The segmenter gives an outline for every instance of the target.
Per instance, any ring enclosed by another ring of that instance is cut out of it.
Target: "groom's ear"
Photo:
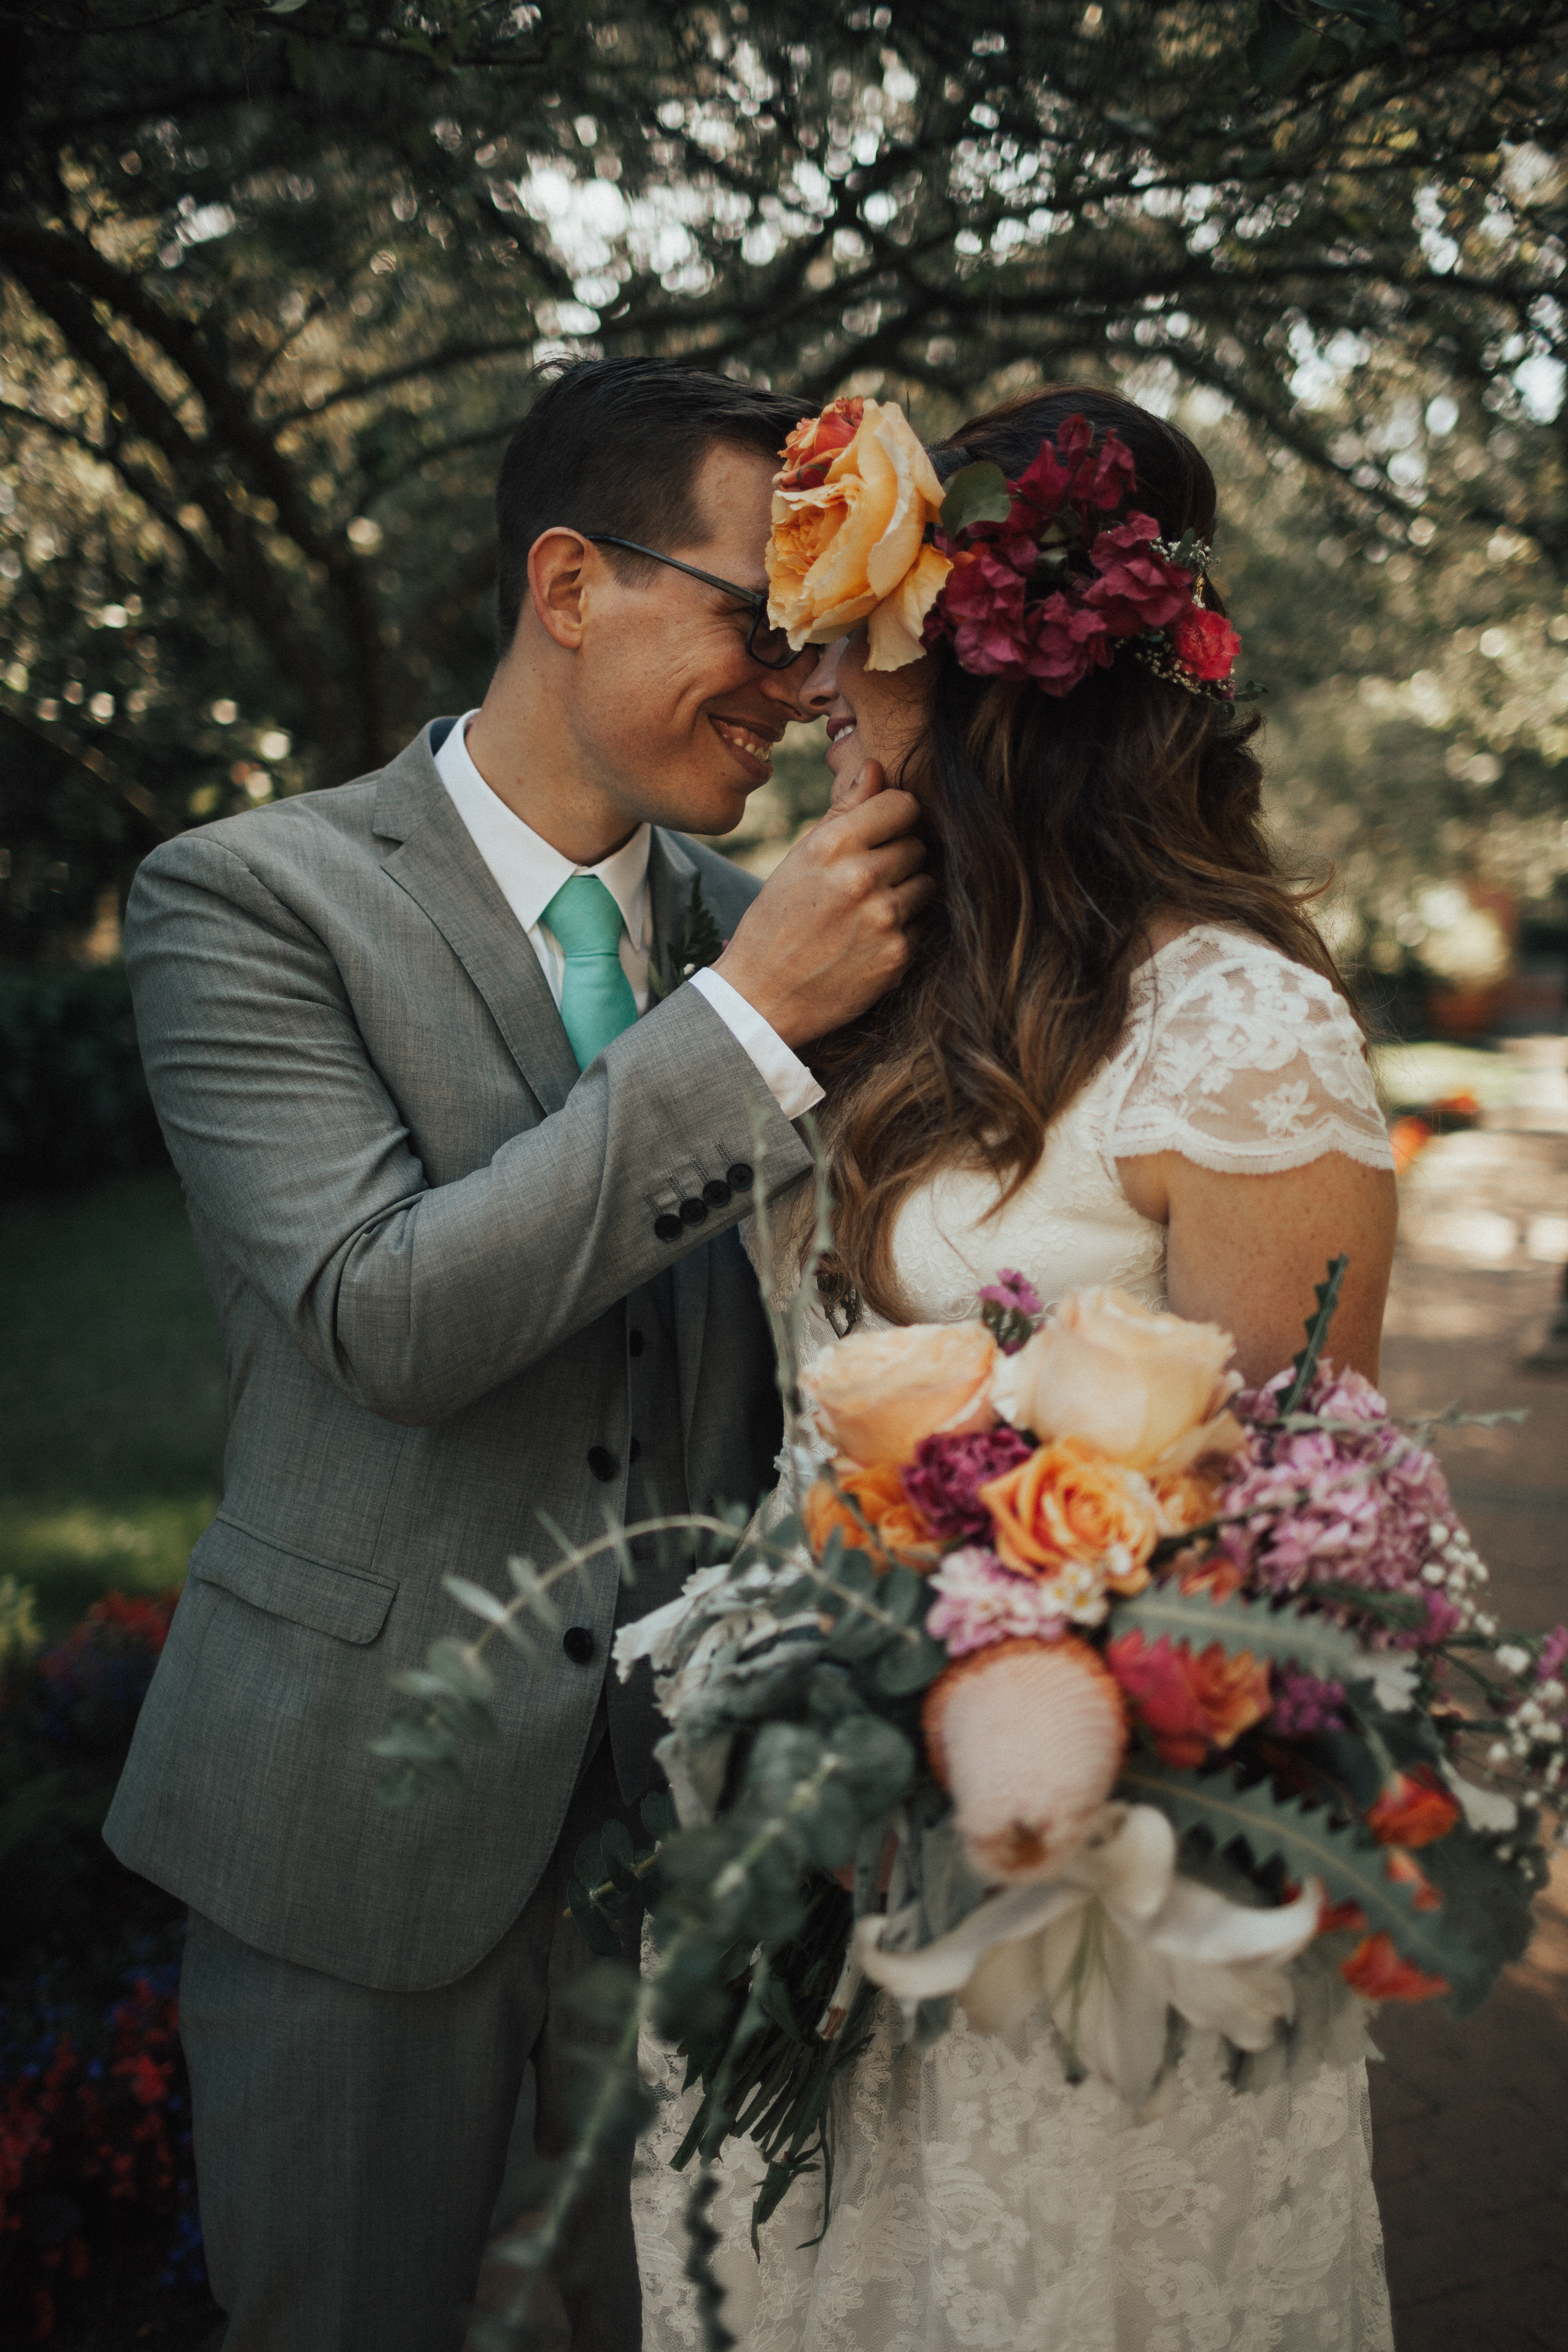
[[[605,569],[598,551],[581,534],[563,526],[543,533],[530,549],[528,576],[532,611],[550,637],[563,649],[575,651],[581,644],[586,614],[586,606],[593,576]]]

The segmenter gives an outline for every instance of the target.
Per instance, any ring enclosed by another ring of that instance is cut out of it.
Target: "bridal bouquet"
[[[759,2220],[818,2154],[831,2080],[862,2044],[875,1987],[897,1998],[915,2035],[943,2032],[957,2001],[977,2029],[1005,2030],[1044,2003],[1071,2076],[1096,2075],[1153,2112],[1184,2044],[1200,2035],[1243,2089],[1306,2057],[1355,2055],[1374,2004],[1441,1996],[1468,2014],[1525,1944],[1546,1862],[1538,1826],[1562,1780],[1567,1633],[1504,1634],[1483,1607],[1485,1578],[1425,1436],[1394,1422],[1371,1383],[1322,1354],[1344,1261],[1336,1261],[1297,1361],[1255,1392],[1224,1372],[1230,1336],[1097,1289],[1065,1298],[1047,1318],[1026,1280],[1006,1272],[982,1294],[976,1321],[849,1336],[803,1369],[793,1484],[731,1558],[699,1569],[679,1599],[618,1636],[620,1671],[647,1657],[671,1730],[660,1748],[682,1826],[643,1859],[588,1860],[573,1900],[591,1933],[640,1870],[655,1881],[662,1955],[651,1997],[706,2093],[684,2154],[750,2132],[770,2161]]]

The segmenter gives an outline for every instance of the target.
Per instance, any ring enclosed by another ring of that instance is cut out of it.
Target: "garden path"
[[[1568,2345],[1568,1857],[1559,1859],[1532,1946],[1478,2018],[1456,2024],[1441,2004],[1381,2012],[1373,2034],[1387,2063],[1373,2070],[1375,2174],[1385,2233],[1398,2352],[1555,2352]],[[1541,1627],[1568,1615],[1568,1376],[1526,1372],[1519,1360],[1551,1313],[1568,1244],[1568,1113],[1551,1125],[1535,1114],[1492,1113],[1482,1129],[1434,1141],[1405,1180],[1402,1237],[1385,1328],[1383,1381],[1395,1412],[1409,1414],[1459,1400],[1475,1411],[1527,1406],[1523,1427],[1450,1433],[1439,1444],[1458,1509],[1491,1573],[1494,1610],[1501,1622]]]

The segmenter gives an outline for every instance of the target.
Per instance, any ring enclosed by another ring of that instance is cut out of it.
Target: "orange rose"
[[[1149,1645],[1141,1632],[1132,1631],[1108,1644],[1106,1663],[1152,1736],[1161,1760],[1176,1767],[1195,1768],[1204,1762],[1210,1747],[1228,1748],[1247,1729],[1268,1715],[1271,1703],[1268,1665],[1246,1652],[1230,1657],[1217,1642],[1195,1655],[1187,1644],[1173,1645],[1166,1636]]]
[[[1382,1931],[1363,1938],[1351,1957],[1341,1963],[1341,1973],[1352,1989],[1368,2000],[1416,2001],[1441,1996],[1451,1989],[1443,1976],[1426,1974],[1401,1958],[1389,1934]]]
[[[1241,1569],[1226,1555],[1216,1551],[1180,1573],[1179,1589],[1184,1596],[1205,1594],[1215,1603],[1227,1600],[1242,1588],[1244,1578]]]
[[[1397,1775],[1394,1784],[1383,1791],[1366,1816],[1366,1825],[1379,1843],[1408,1849],[1421,1847],[1446,1835],[1460,1817],[1461,1807],[1431,1769],[1418,1766]]]
[[[1224,1369],[1234,1349],[1231,1335],[1215,1327],[1152,1311],[1121,1291],[1100,1286],[1068,1296],[1022,1349],[1000,1365],[993,1393],[1003,1417],[1043,1439],[1084,1438],[1121,1464],[1176,1473],[1207,1453],[1231,1453],[1244,1441],[1241,1427],[1223,1407],[1240,1381]]]
[[[1216,1515],[1218,1486],[1194,1471],[1152,1472],[1148,1477],[1163,1536],[1183,1534],[1213,1519]]]
[[[895,1564],[892,1555],[899,1555],[906,1565],[925,1566],[929,1562],[910,1558],[931,1544],[931,1530],[922,1515],[905,1495],[897,1464],[884,1464],[842,1472],[836,1486],[829,1478],[816,1481],[804,1501],[802,1517],[813,1551],[820,1556],[835,1528],[841,1530],[846,1545],[868,1551],[879,1574]],[[875,1545],[868,1539],[863,1520],[879,1538]]]
[[[979,1488],[980,1498],[993,1517],[996,1551],[1006,1566],[1024,1573],[1047,1577],[1066,1560],[1103,1569],[1108,1588],[1121,1594],[1139,1591],[1149,1581],[1146,1563],[1161,1532],[1147,1483],[1081,1441],[1067,1439],[1037,1449],[1014,1470]]]
[[[996,1354],[994,1340],[982,1324],[914,1325],[883,1331],[858,1333],[825,1348],[800,1375],[800,1387],[816,1406],[817,1423],[837,1451],[860,1465],[909,1461],[923,1438],[940,1433],[964,1434],[994,1426],[997,1416],[988,1396]]]
[[[923,542],[926,527],[938,520],[943,492],[923,447],[900,408],[867,398],[853,438],[837,451],[815,488],[791,488],[791,478],[816,479],[817,446],[837,436],[842,427],[830,410],[815,426],[808,449],[803,423],[786,443],[784,468],[775,483],[765,563],[770,585],[769,617],[795,648],[834,641],[867,618],[869,670],[894,670],[923,656],[922,625],[951,569],[950,559]]]
[[[862,420],[865,403],[859,396],[840,396],[816,416],[803,418],[785,439],[777,485],[783,490],[818,488],[826,478],[830,464],[838,452],[852,442]]]

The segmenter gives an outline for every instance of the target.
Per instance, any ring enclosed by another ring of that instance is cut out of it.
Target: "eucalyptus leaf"
[[[444,1589],[468,1609],[491,1624],[501,1623],[507,1617],[509,1605],[491,1591],[465,1577],[448,1574],[441,1579]]]
[[[613,1927],[599,1913],[582,1882],[574,1876],[569,1882],[567,1891],[568,1904],[574,1922],[589,1949],[598,1957],[611,1958],[621,1958],[621,1945]]]
[[[560,1632],[563,1622],[562,1612],[550,1591],[544,1587],[533,1561],[525,1556],[512,1556],[507,1560],[509,1573],[516,1589],[525,1601],[531,1613],[551,1632]]]
[[[622,1892],[635,1891],[637,1884],[635,1872],[635,1853],[629,1831],[622,1821],[614,1817],[605,1824],[600,1838],[605,1873]]]
[[[872,1685],[879,1696],[889,1697],[910,1696],[928,1687],[942,1673],[950,1661],[943,1645],[922,1633],[917,1642],[894,1641],[876,1657],[870,1672]]]
[[[427,1654],[425,1667],[443,1690],[458,1699],[489,1700],[496,1688],[493,1675],[468,1646],[449,1638],[434,1643]]]
[[[395,1718],[386,1733],[370,1744],[372,1753],[384,1758],[431,1762],[452,1757],[454,1750],[453,1738],[444,1724],[411,1716]]]

